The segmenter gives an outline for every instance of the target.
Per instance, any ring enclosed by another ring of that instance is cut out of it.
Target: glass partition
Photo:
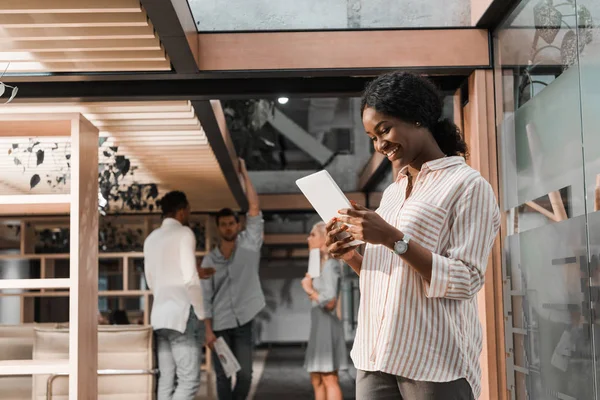
[[[597,131],[600,81],[597,65],[600,54],[597,47],[600,39],[595,31],[593,15],[600,16],[598,1],[581,1],[523,0],[494,34],[496,87],[498,118],[498,136],[501,204],[504,215],[504,302],[507,361],[507,383],[513,399],[597,399],[596,374],[597,351],[595,306],[599,282],[597,270],[600,236],[596,227],[600,226],[600,217],[595,213],[596,185],[600,171],[600,136]]]
[[[326,1],[312,0],[297,1],[289,0],[274,1],[270,0],[188,0],[192,12],[196,21],[198,32],[298,30],[324,30],[398,28],[457,27],[471,26],[471,0],[401,0],[397,1],[381,0],[330,0]]]

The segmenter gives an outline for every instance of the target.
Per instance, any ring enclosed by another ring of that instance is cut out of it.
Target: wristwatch
[[[407,252],[409,243],[411,238],[408,234],[404,234],[403,238],[395,243],[393,248],[393,252],[398,255],[402,255]]]

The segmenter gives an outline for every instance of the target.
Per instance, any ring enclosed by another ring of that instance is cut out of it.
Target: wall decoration
[[[158,206],[158,197],[159,193],[157,185],[153,183],[140,183],[135,181],[135,172],[139,167],[133,165],[127,156],[119,154],[118,146],[110,146],[106,144],[107,137],[100,137],[99,146],[102,151],[98,168],[99,187],[100,213],[110,212],[145,211],[153,212]],[[12,157],[14,164],[22,169],[23,173],[30,173],[30,189],[37,187],[41,182],[45,182],[51,189],[56,190],[67,185],[70,179],[70,173],[71,147],[69,142],[45,142],[37,138],[29,138],[29,142],[25,145],[17,143],[12,143],[8,149],[8,154]],[[36,172],[36,167],[52,161],[54,168],[51,173],[40,174]]]

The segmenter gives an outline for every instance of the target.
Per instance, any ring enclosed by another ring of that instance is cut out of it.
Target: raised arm
[[[240,172],[244,180],[249,207],[247,215],[249,217],[254,217],[260,215],[260,209],[259,198],[257,193],[249,177],[249,176],[244,159],[240,159]]]

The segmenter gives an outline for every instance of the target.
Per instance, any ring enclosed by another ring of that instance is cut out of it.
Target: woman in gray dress
[[[308,273],[302,281],[302,287],[312,301],[310,334],[304,366],[311,376],[311,380],[315,394],[315,400],[342,400],[342,394],[338,378],[338,371],[347,369],[347,352],[342,322],[338,317],[336,311],[341,279],[341,265],[339,261],[329,257],[326,246],[325,223],[321,222],[314,226],[307,240],[310,249],[321,249],[321,276],[313,279]]]

